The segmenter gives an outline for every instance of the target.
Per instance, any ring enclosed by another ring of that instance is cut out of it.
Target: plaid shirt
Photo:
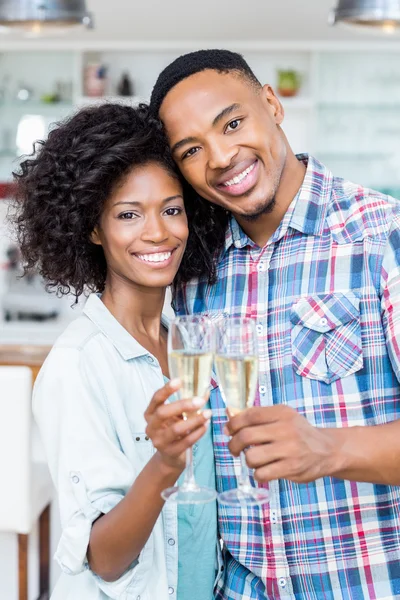
[[[400,204],[391,198],[334,177],[324,166],[311,157],[302,154],[299,158],[308,166],[304,182],[275,233],[262,249],[253,243],[233,219],[228,227],[225,246],[218,260],[218,282],[211,287],[204,279],[191,282],[176,292],[177,313],[205,313],[217,318],[221,315],[247,316],[256,319],[259,344],[260,373],[256,403],[265,406],[282,403],[293,407],[317,427],[346,427],[387,423],[400,417]],[[369,484],[326,477],[307,484],[296,484],[282,479],[269,483],[270,505],[240,509],[219,506],[219,531],[224,544],[225,567],[215,595],[219,600],[274,599],[321,600],[400,599],[400,487]],[[235,488],[240,465],[230,454],[222,430],[227,418],[218,388],[212,396],[214,444],[218,490]]]

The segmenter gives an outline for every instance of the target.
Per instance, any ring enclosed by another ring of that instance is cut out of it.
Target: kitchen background
[[[197,5],[179,0],[160,4],[152,0],[142,3],[114,0],[111,9],[108,0],[93,0],[86,5],[93,14],[94,29],[30,29],[23,31],[0,27],[0,345],[49,345],[81,308],[81,303],[71,308],[72,298],[61,299],[46,293],[39,276],[21,280],[18,251],[5,220],[12,191],[12,170],[18,166],[18,156],[31,152],[33,140],[44,138],[50,126],[85,104],[109,99],[130,103],[147,100],[158,73],[176,56],[199,47],[225,47],[242,52],[262,83],[270,83],[281,97],[286,113],[284,129],[295,151],[312,153],[328,165],[335,174],[400,197],[400,36],[391,28],[377,32],[327,25],[328,16],[334,0],[280,0],[248,0],[245,5],[239,0],[205,0]],[[17,553],[15,536],[0,533],[0,600],[17,599]],[[38,596],[36,570],[33,566],[30,573],[30,599]],[[55,506],[53,512],[52,553],[60,531]],[[29,544],[33,565],[38,561],[35,534]],[[53,565],[51,574],[53,585],[59,570]]]

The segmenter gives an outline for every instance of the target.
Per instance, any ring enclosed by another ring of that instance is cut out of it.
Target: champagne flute
[[[209,394],[212,369],[214,345],[214,331],[210,320],[202,316],[184,316],[175,318],[171,323],[168,334],[168,361],[171,378],[180,378],[182,385],[178,393],[179,397],[185,399],[197,396],[206,399]],[[192,448],[187,448],[186,453],[186,467],[183,484],[165,489],[161,494],[164,500],[180,504],[200,504],[215,500],[217,496],[217,491],[206,487],[201,487],[195,482]],[[188,419],[187,415],[183,412],[183,418]]]
[[[232,416],[253,405],[254,401],[258,376],[257,338],[254,320],[248,318],[228,317],[216,325],[216,357],[215,362],[218,381],[224,401],[227,407],[228,416]],[[267,489],[252,487],[244,452],[240,453],[241,468],[237,488],[225,491],[218,495],[218,501],[222,504],[234,506],[246,505],[248,506],[268,503],[269,495]]]

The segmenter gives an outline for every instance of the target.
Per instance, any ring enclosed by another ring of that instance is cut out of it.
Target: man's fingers
[[[248,449],[245,453],[246,462],[249,468],[253,469],[257,469],[283,459],[286,455],[284,443],[274,443],[272,444],[263,444],[258,446],[254,446]]]
[[[280,438],[279,429],[274,425],[267,426],[263,425],[242,428],[233,436],[228,445],[230,451],[234,456],[238,456],[242,451],[250,446],[261,444],[267,444]]]
[[[249,427],[264,424],[270,424],[289,416],[294,411],[290,407],[283,405],[274,405],[276,406],[264,407],[252,407],[245,410],[237,415],[230,418],[226,426],[226,431],[227,435],[233,435],[245,427]]]

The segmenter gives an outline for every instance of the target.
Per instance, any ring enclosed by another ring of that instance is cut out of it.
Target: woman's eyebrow
[[[139,206],[143,205],[143,202],[137,201],[122,200],[120,201],[115,203],[114,206],[121,205],[126,205],[135,206],[139,207]],[[177,195],[170,196],[162,200],[163,205],[164,204],[174,200],[179,199],[183,200],[183,196],[180,194],[175,194]]]

